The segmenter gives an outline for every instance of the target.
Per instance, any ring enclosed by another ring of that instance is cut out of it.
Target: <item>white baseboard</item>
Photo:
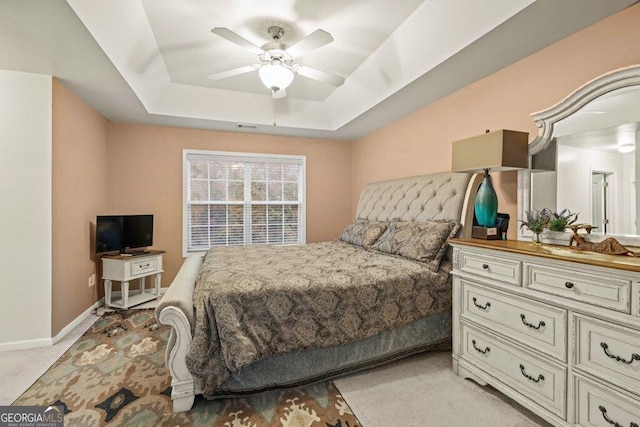
[[[42,347],[50,346],[58,342],[83,321],[91,315],[96,308],[104,305],[104,298],[102,298],[97,302],[95,303],[86,310],[66,326],[54,337],[12,342],[0,343],[0,352],[5,351],[23,350]],[[167,288],[161,288],[160,291],[162,295],[169,289]],[[120,297],[120,292],[113,292],[113,297]]]
[[[102,305],[102,301],[98,301],[91,306],[80,315],[61,330],[56,336],[52,338],[52,344],[56,344],[58,342],[83,321],[91,315],[94,310],[98,307]]]

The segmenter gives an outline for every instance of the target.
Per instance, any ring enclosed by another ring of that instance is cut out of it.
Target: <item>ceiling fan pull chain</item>
[[[273,99],[273,126],[275,127],[277,125],[276,122],[276,109],[277,103],[275,99]],[[275,93],[275,90],[272,91]]]

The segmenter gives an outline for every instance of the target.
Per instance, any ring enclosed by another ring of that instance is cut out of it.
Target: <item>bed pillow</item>
[[[353,223],[347,226],[338,239],[354,245],[364,247],[371,247],[380,238],[388,227],[388,223],[361,219],[356,219]]]
[[[460,228],[460,224],[450,221],[423,221],[419,222],[391,222],[382,236],[377,241],[373,248],[379,251],[400,256],[425,263],[429,269],[435,272],[439,269],[441,261],[448,247],[447,240],[455,236]]]

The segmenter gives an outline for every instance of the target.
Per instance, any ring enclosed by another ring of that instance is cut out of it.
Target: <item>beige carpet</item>
[[[334,380],[335,384],[348,404],[364,427],[407,426],[433,426],[514,427],[551,426],[546,422],[490,387],[482,387],[470,380],[465,380],[455,375],[451,370],[451,352],[437,352],[420,354],[373,370],[366,371]]]

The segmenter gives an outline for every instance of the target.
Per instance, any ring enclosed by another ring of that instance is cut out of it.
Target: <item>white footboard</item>
[[[173,306],[169,306],[162,309],[157,316],[158,322],[164,325],[168,325],[172,327],[171,334],[166,351],[166,362],[172,378],[172,388],[171,397],[173,401],[173,412],[175,413],[188,411],[192,407],[195,396],[195,385],[194,380],[187,368],[185,360],[186,355],[191,343],[191,330],[190,325],[184,313],[181,309]]]
[[[166,363],[172,378],[172,390],[171,397],[173,401],[173,413],[189,411],[192,406],[195,396],[201,389],[187,368],[186,363],[186,356],[192,341],[193,307],[193,291],[200,267],[202,263],[202,257],[198,255],[192,255],[186,258],[176,277],[159,303],[155,313],[157,321],[172,328],[170,337],[166,350]]]

